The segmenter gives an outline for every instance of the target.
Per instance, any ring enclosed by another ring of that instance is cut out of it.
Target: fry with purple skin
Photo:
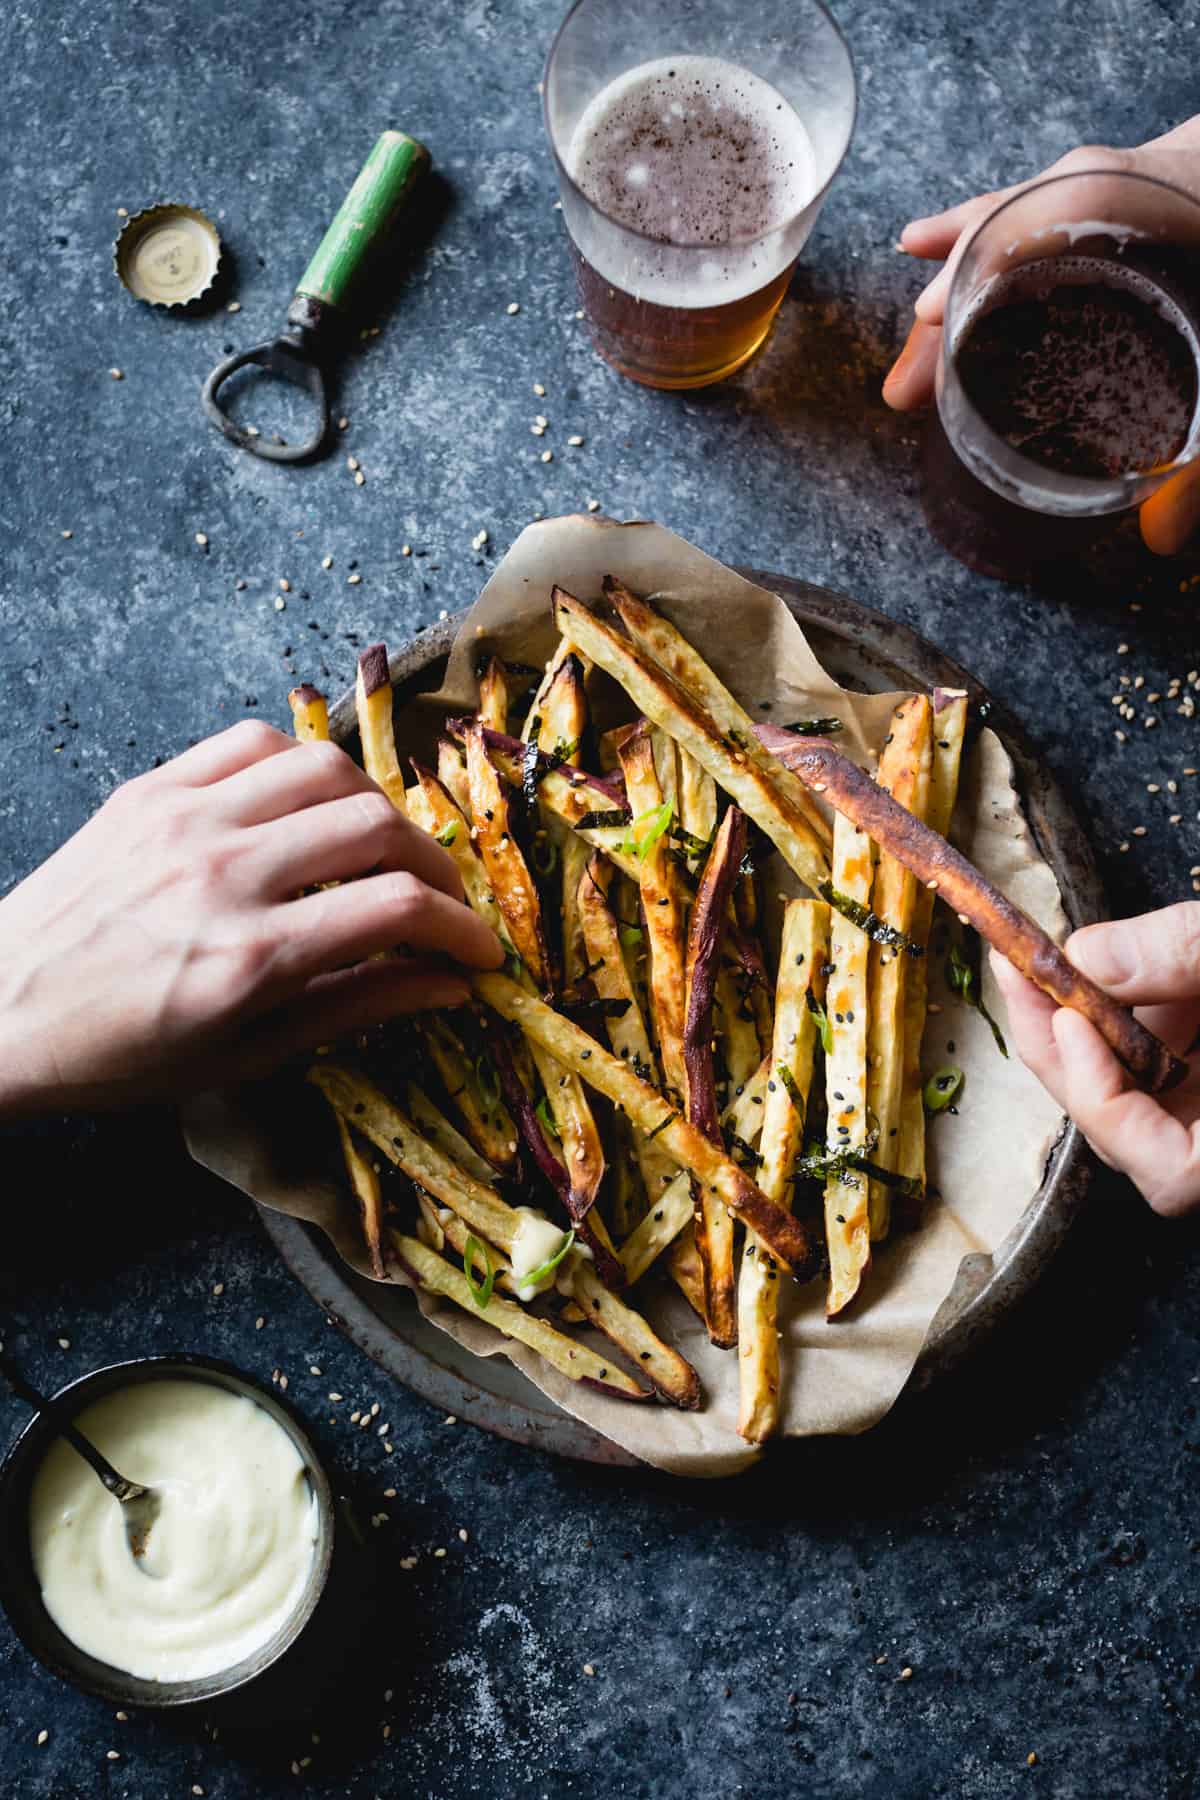
[[[561,756],[567,766],[578,767],[581,759],[581,745],[588,728],[589,714],[582,661],[569,652],[559,665],[545,695],[535,741],[546,756]],[[580,981],[584,965],[582,930],[578,911],[580,881],[591,853],[588,845],[542,802],[539,793],[539,815],[548,843],[554,847],[560,878],[563,983],[570,989]]]
[[[406,811],[404,779],[397,756],[393,718],[393,698],[386,645],[378,642],[366,648],[358,659],[355,693],[356,711],[364,768],[400,812]]]
[[[721,1146],[720,1119],[716,1093],[713,1051],[713,1006],[726,919],[745,848],[745,817],[731,805],[720,824],[694,901],[689,929],[686,966],[687,1000],[684,1040],[688,1120],[713,1143]],[[725,1349],[737,1342],[736,1280],[734,1262],[734,1220],[722,1198],[704,1183],[696,1182],[695,1237],[704,1279],[706,1323],[712,1342]]]
[[[899,1165],[906,984],[915,958],[897,945],[872,941],[869,952],[868,1007],[868,1107],[873,1129],[879,1136],[872,1161],[893,1172]],[[926,817],[932,762],[932,708],[924,695],[911,695],[895,709],[876,773],[878,782],[898,804],[918,818]],[[885,850],[878,856],[871,897],[871,909],[883,924],[909,939],[918,887],[911,871]],[[886,1182],[869,1180],[869,1216],[872,1241],[886,1239],[890,1227],[891,1195]]]
[[[539,768],[537,780],[539,804],[573,829],[590,847],[601,850],[622,872],[636,880],[639,874],[638,858],[621,848],[629,836],[629,814],[623,793],[619,801],[607,788],[595,785],[589,776],[565,766]],[[508,786],[520,788],[523,780],[523,761],[518,740],[507,739],[485,730],[484,740],[492,764]]]
[[[294,735],[299,742],[329,741],[328,703],[318,689],[308,684],[301,684],[289,690],[288,701],[292,715]]]
[[[387,1278],[382,1249],[382,1206],[381,1185],[375,1167],[358,1145],[343,1116],[334,1109],[335,1117],[343,1160],[358,1209],[372,1273],[380,1280]]]
[[[482,727],[475,724],[466,733],[467,768],[476,843],[514,947],[539,992],[549,995],[554,985],[543,926],[540,899],[518,843],[512,834],[507,796],[485,748]]]
[[[469,784],[464,758],[457,744],[446,736],[439,738],[437,749],[437,776],[469,823],[472,819]]]
[[[1078,1012],[1089,1019],[1127,1071],[1149,1092],[1165,1091],[1183,1079],[1188,1067],[1133,1015],[1075,967],[1048,935],[934,830],[908,813],[851,762],[830,748],[811,744],[796,760],[795,767],[807,784],[900,861],[983,938],[1058,1005]]]

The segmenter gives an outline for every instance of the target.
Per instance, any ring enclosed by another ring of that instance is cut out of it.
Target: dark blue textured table
[[[593,355],[576,314],[535,91],[556,8],[535,0],[220,7],[190,0],[44,0],[0,17],[9,183],[3,292],[0,878],[7,887],[50,851],[124,777],[249,710],[282,723],[292,671],[338,690],[370,637],[395,640],[472,598],[501,550],[530,518],[582,507],[660,518],[724,559],[780,569],[857,594],[940,642],[1021,714],[1090,823],[1117,910],[1178,898],[1199,855],[1196,724],[1151,697],[1200,662],[1193,562],[1156,569],[1122,538],[1103,568],[1048,598],[975,579],[928,541],[917,505],[915,425],[887,415],[877,393],[921,276],[892,246],[904,219],[1041,166],[1078,141],[1135,142],[1194,109],[1200,17],[1184,0],[1132,0],[1122,10],[846,0],[840,9],[863,83],[860,130],[763,358],[728,387],[691,397],[658,396],[617,380]],[[759,1797],[1189,1796],[1197,1791],[1196,1319],[1200,1288],[1195,1229],[1159,1225],[1112,1179],[1037,1295],[969,1368],[859,1441],[786,1449],[736,1485],[706,1487],[559,1463],[449,1423],[386,1381],[291,1283],[243,1200],[189,1166],[168,1117],[151,1115],[6,1133],[2,1335],[44,1385],[125,1354],[186,1345],[291,1376],[291,1391],[362,1519],[376,1515],[384,1619],[347,1680],[288,1724],[250,1728],[113,1715],[46,1676],[0,1629],[0,1792],[17,1800],[261,1795]],[[413,221],[397,289],[343,368],[340,453],[304,471],[275,470],[238,453],[201,422],[198,384],[222,352],[277,330],[294,280],[376,131],[391,122],[427,141],[440,174]],[[194,202],[219,217],[239,311],[170,318],[127,300],[108,269],[118,214],[166,195]],[[329,1389],[384,1406],[397,1448],[330,1418]],[[1145,712],[1120,746],[1110,702],[1120,672],[1144,676]],[[0,1398],[6,1435],[21,1410]]]

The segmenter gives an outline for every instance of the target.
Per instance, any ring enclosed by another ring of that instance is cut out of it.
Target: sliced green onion
[[[644,934],[642,928],[638,926],[624,925],[619,928],[619,940],[623,950],[631,950],[641,945],[644,939]]]
[[[955,1065],[947,1065],[937,1071],[925,1085],[923,1092],[924,1107],[927,1113],[935,1114],[949,1107],[961,1092],[965,1079],[963,1070]]]
[[[435,834],[435,840],[444,847],[449,847],[455,840],[457,833],[457,821],[450,821]]]
[[[572,1229],[567,1231],[561,1244],[553,1256],[534,1269],[518,1277],[514,1277],[519,1288],[538,1285],[554,1272],[575,1243],[575,1233]]]
[[[998,1049],[1007,1060],[1009,1054],[1005,1040],[997,1023],[988,1010],[982,998],[982,990],[979,972],[980,946],[978,935],[970,929],[964,936],[963,947],[953,942],[950,946],[946,970],[947,982],[951,992],[960,997],[965,1004],[979,1011],[989,1025]]]
[[[560,1134],[551,1115],[547,1098],[544,1094],[535,1107],[535,1115],[549,1136],[556,1141],[560,1141]]]
[[[485,1310],[491,1299],[495,1280],[495,1271],[486,1246],[473,1235],[468,1235],[463,1251],[463,1268],[472,1299],[480,1311]],[[473,1270],[476,1259],[482,1260],[486,1273],[483,1281],[477,1281]]]
[[[621,848],[624,853],[642,860],[653,846],[669,828],[674,816],[674,807],[670,801],[665,801],[659,807],[653,808],[633,820],[630,834],[622,843]],[[642,826],[648,826],[647,830],[639,837],[637,829]]]
[[[814,1017],[824,1050],[827,1055],[831,1054],[833,1046],[832,1028],[825,1007],[818,1002],[810,989],[806,993],[808,1009]]]
[[[482,1054],[475,1061],[474,1068],[480,1097],[487,1109],[495,1108],[501,1100],[501,1086],[498,1074],[488,1055]]]
[[[545,834],[540,832],[535,835],[532,845],[532,860],[537,873],[544,877],[550,876],[557,865],[559,853],[557,844]]]
[[[792,1106],[803,1121],[805,1110],[804,1101],[794,1077],[789,1069],[781,1063],[777,1069],[771,1073],[777,1073],[780,1082],[788,1096]]]

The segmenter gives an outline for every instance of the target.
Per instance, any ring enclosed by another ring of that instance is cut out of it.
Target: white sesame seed
[[[353,1424],[357,1424],[362,1416],[359,1410],[354,1410],[349,1416],[349,1422]]]
[[[589,499],[586,504],[588,513],[594,513],[598,511],[600,507],[599,501],[594,499]]]
[[[477,551],[483,548],[487,544],[489,536],[487,530],[481,528],[475,535],[471,542],[472,549]]]
[[[380,1402],[373,1402],[370,1408],[370,1415],[377,1418],[381,1410]]]
[[[393,1487],[384,1490],[384,1498],[395,1498],[397,1494],[397,1490]]]
[[[285,1374],[280,1374],[279,1381],[279,1386],[281,1390],[286,1391],[289,1385],[289,1377]]]
[[[128,217],[128,209],[123,206],[119,206],[116,210],[117,217]]]
[[[584,311],[581,309],[577,309],[574,315],[576,320],[583,320],[584,316]]]
[[[448,1426],[452,1426],[457,1424],[458,1420],[456,1415],[451,1414],[445,1417],[443,1423]]]
[[[225,1292],[225,1283],[219,1282],[212,1287],[212,1293],[214,1297],[219,1297]]]
[[[114,1716],[117,1721],[122,1722],[128,1722],[128,1714],[122,1710],[116,1711]]]
[[[584,439],[580,434],[575,434],[567,438],[567,444],[572,447],[581,447],[584,443]]]
[[[116,1762],[115,1761],[120,1759],[120,1753],[114,1749],[110,1749],[106,1753],[107,1760]]]
[[[459,1528],[458,1535],[459,1539],[465,1544],[469,1538],[469,1532],[464,1528]]]
[[[202,532],[196,532],[194,535],[194,541],[199,547],[204,548],[208,546],[209,540],[206,534]]]
[[[278,584],[281,591],[286,593],[291,591],[291,584],[289,578],[280,578]]]
[[[1182,818],[1181,814],[1176,813],[1169,816],[1168,822],[1172,825],[1176,825],[1180,823]]]
[[[65,540],[70,540],[73,536],[73,530],[69,529],[63,529],[61,532],[61,537]]]
[[[401,548],[401,555],[404,557],[410,557],[412,553],[410,544],[404,543]]]
[[[516,316],[520,311],[520,304],[514,301],[507,304],[506,311],[509,316]]]
[[[241,311],[241,302],[234,300],[228,303],[226,309],[227,313],[235,314]]]
[[[352,472],[357,471],[360,466],[358,459],[352,455],[346,458],[346,466]]]
[[[595,1667],[590,1663],[583,1664],[583,1673],[587,1676],[594,1677],[596,1673]]]
[[[113,366],[109,371],[111,378],[115,381],[120,381],[124,378],[122,369]]]
[[[348,417],[342,416],[337,420],[338,429],[342,431],[347,430],[349,423]]]
[[[1121,655],[1125,655],[1129,653],[1130,647],[1128,643],[1124,642],[1118,644],[1117,649],[1117,654]]]
[[[404,1570],[409,1571],[416,1567],[418,1559],[415,1555],[409,1557],[401,1558],[399,1564],[400,1568]]]
[[[536,397],[544,397],[546,393],[546,387],[540,382],[533,382],[532,391]]]
[[[357,571],[349,575],[347,579],[347,585],[351,585],[356,586],[361,584],[362,577]]]
[[[282,612],[286,607],[286,599],[281,595],[277,595],[274,600],[274,609],[278,612]]]
[[[1136,837],[1142,837],[1146,835],[1147,828],[1140,825],[1133,828],[1132,835]]]
[[[439,1547],[434,1549],[433,1554],[436,1559],[445,1558],[447,1552],[444,1547]]]
[[[443,621],[447,620],[449,616],[448,609],[444,608],[439,609],[438,617],[439,621]]]
[[[204,1790],[202,1786],[198,1784],[193,1784],[191,1788],[191,1795],[198,1798],[204,1795]]]
[[[1127,853],[1130,849],[1130,845],[1128,841],[1122,841],[1118,846],[1119,853]]]
[[[59,1337],[58,1342],[60,1349],[66,1350],[70,1348],[70,1342],[69,1338],[63,1337]]]
[[[323,569],[328,570],[333,567],[333,558],[330,554],[322,558],[321,565]]]
[[[319,1366],[314,1364],[315,1365],[310,1365],[309,1370],[310,1375],[318,1377],[323,1373]]]
[[[544,436],[546,428],[543,424],[535,423],[530,426],[530,433],[537,437]]]
[[[255,1320],[255,1330],[261,1330],[265,1323],[265,1317],[260,1315]]]
[[[900,1672],[898,1680],[907,1681],[912,1679],[913,1671],[911,1667],[905,1666]]]
[[[328,1395],[328,1399],[335,1404],[343,1400],[343,1396],[340,1392],[332,1391]]]
[[[553,459],[553,452],[548,449],[541,452],[540,460],[545,464],[551,462]]]
[[[365,484],[365,474],[360,470],[354,474],[354,485],[361,486]]]
[[[37,1735],[36,1742],[38,1746],[42,1746],[48,1741],[49,1733],[47,1729],[41,1729]]]

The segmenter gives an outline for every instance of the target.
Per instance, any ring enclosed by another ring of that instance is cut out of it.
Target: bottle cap
[[[129,293],[148,304],[168,307],[185,306],[197,300],[213,286],[221,260],[221,242],[214,224],[199,210],[179,204],[160,204],[133,215],[126,222],[114,246],[114,270]]]

